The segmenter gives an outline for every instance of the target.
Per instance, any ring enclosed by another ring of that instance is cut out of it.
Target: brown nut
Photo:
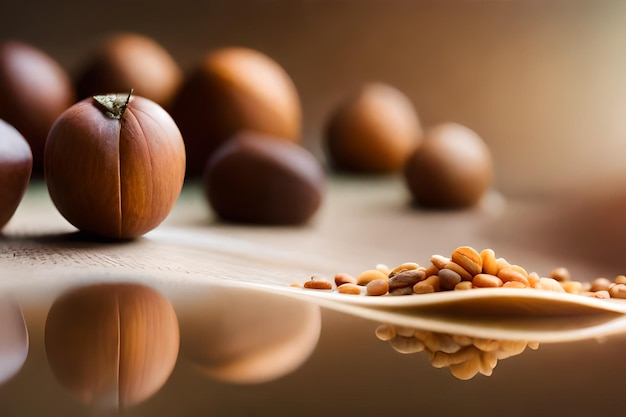
[[[366,285],[370,282],[374,280],[383,280],[388,281],[388,275],[379,270],[375,269],[372,269],[361,272],[357,278],[357,285]]]
[[[497,275],[501,280],[505,283],[509,281],[515,281],[519,282],[523,284],[527,287],[531,285],[527,277],[517,270],[511,267],[506,267],[501,269],[500,269]]]
[[[443,124],[430,129],[426,133],[422,144],[407,161],[404,172],[404,177],[409,190],[416,203],[423,206],[435,208],[461,208],[471,206],[477,203],[486,192],[491,183],[493,172],[492,159],[488,147],[476,133],[465,127],[455,124]]]
[[[55,301],[49,311],[45,325],[45,347],[48,360],[57,381],[84,402],[92,404],[119,404],[120,408],[143,401],[157,391],[169,378],[178,356],[180,338],[177,318],[171,303],[157,291],[140,284],[96,284],[69,291]]]
[[[316,277],[312,277],[312,278],[305,282],[303,286],[307,289],[327,290],[331,290],[332,288],[332,283],[329,281],[325,279]]]
[[[0,117],[19,131],[30,145],[33,158],[33,173],[40,177],[43,171],[44,148],[48,132],[52,125],[59,115],[74,103],[75,99],[74,89],[68,73],[52,58],[42,51],[26,43],[14,41],[0,42]]]
[[[389,272],[389,278],[393,277],[393,276],[406,271],[410,270],[414,270],[420,268],[419,264],[412,262],[407,262],[397,266],[390,271]]]
[[[552,270],[550,274],[550,277],[560,282],[570,281],[571,277],[569,272],[567,268],[563,267],[559,267]]]
[[[482,272],[492,275],[497,275],[498,270],[499,270],[497,262],[495,256],[495,252],[491,249],[485,249],[480,252],[480,255],[483,267],[482,268]]]
[[[503,287],[503,281],[498,277],[494,275],[487,274],[481,273],[474,276],[472,280],[472,284],[477,287],[484,288],[488,288]]]
[[[221,145],[238,132],[244,130],[252,131],[292,142],[299,142],[301,126],[301,108],[298,93],[292,80],[282,67],[271,58],[260,52],[248,48],[230,47],[216,50],[209,53],[203,58],[183,84],[172,108],[172,114],[183,134],[189,157],[187,167],[188,175],[194,177],[200,176],[208,159]]]
[[[154,39],[135,33],[117,33],[103,40],[89,59],[78,78],[77,85],[77,93],[80,100],[88,97],[133,89],[136,94],[151,100],[166,108],[170,105],[182,81],[182,71],[169,53],[158,43]]]
[[[602,277],[598,277],[600,278],[597,278],[592,281],[590,291],[595,292],[600,291],[604,291],[608,290],[611,284],[610,280],[607,280],[609,279]]]
[[[387,280],[383,279],[376,279],[369,282],[366,286],[366,294],[369,296],[379,296],[387,294],[389,290],[389,285]]]
[[[50,195],[56,207],[67,220],[80,230],[96,235],[111,238],[131,238],[144,234],[159,225],[171,211],[182,189],[185,169],[185,149],[181,135],[175,123],[165,110],[150,100],[127,93],[102,96],[86,99],[72,106],[59,117],[50,131],[45,147],[45,176]]]
[[[483,268],[481,255],[474,249],[468,246],[463,246],[454,250],[451,256],[451,261],[459,265],[473,276],[482,272],[482,268]]]
[[[410,270],[406,270],[394,275],[389,278],[389,286],[390,290],[396,289],[404,287],[411,287],[421,280],[425,278],[424,270],[418,269],[412,269]]]
[[[608,290],[611,297],[611,298],[626,299],[626,284],[615,284]]]
[[[350,283],[345,283],[338,286],[337,289],[339,293],[356,295],[360,295],[361,293],[361,289],[358,285]]]
[[[213,154],[207,164],[203,181],[205,194],[212,208],[222,220],[233,222],[276,225],[290,225],[301,224],[309,220],[321,206],[325,184],[325,174],[319,162],[309,151],[299,145],[283,140],[251,132],[240,132]]]
[[[356,278],[349,274],[345,273],[337,273],[334,278],[335,285],[338,287],[344,284],[356,284]]]
[[[2,229],[12,217],[15,212],[25,193],[29,183],[32,167],[32,156],[30,148],[23,136],[14,128],[10,125],[2,120],[0,120],[0,188],[2,196],[0,199],[0,229]]]
[[[462,278],[458,273],[450,269],[444,268],[438,272],[439,280],[441,290],[453,290],[457,284],[461,282]]]
[[[365,85],[357,94],[338,106],[327,126],[325,141],[327,154],[334,167],[341,170],[370,173],[387,173],[401,170],[407,159],[420,144],[422,132],[417,115],[410,101],[402,92],[391,86],[379,83]]]

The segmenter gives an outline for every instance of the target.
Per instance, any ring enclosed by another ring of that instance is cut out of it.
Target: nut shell
[[[410,100],[398,89],[382,83],[367,84],[355,95],[339,106],[328,123],[326,130],[325,145],[330,161],[336,169],[365,173],[386,173],[400,171],[408,158],[421,142],[422,130],[417,114]]]
[[[75,98],[74,89],[70,78],[66,71],[52,58],[42,51],[28,44],[15,41],[6,41],[0,44],[0,117],[19,131],[29,143],[33,156],[33,171],[37,174],[43,173],[43,158],[45,142],[50,128],[58,116],[74,103]]]
[[[28,185],[31,174],[32,166],[32,156],[30,148],[28,144],[21,134],[15,128],[0,119],[0,188],[2,196],[0,199],[0,230],[4,227],[12,217],[23,197]]]
[[[320,165],[313,155],[299,145],[283,140],[248,132],[242,132],[221,147],[208,162],[204,178],[204,188],[210,204],[217,214],[224,220],[235,222],[266,224],[298,224],[306,221],[315,214],[322,202],[325,179],[324,173]]]
[[[120,121],[109,117],[94,99],[86,99],[71,107],[59,117],[50,132],[45,151],[45,176],[50,196],[61,214],[78,229],[93,234],[109,238],[132,238],[143,234],[159,225],[171,211],[181,191],[184,179],[185,161],[185,152],[183,140],[173,120],[159,105],[145,98],[133,95]]]
[[[298,93],[290,77],[278,63],[260,52],[245,48],[223,48],[207,54],[186,80],[172,108],[172,114],[183,134],[189,154],[187,170],[188,175],[197,177],[201,176],[207,160],[214,151],[227,140],[241,130],[250,130],[294,142],[299,140],[301,125],[301,109]]]
[[[45,327],[45,345],[48,361],[57,380],[72,393],[87,404],[124,407],[144,400],[156,392],[168,379],[177,360],[180,341],[178,322],[173,308],[169,301],[155,290],[140,284],[115,283],[93,285],[72,290],[64,294],[53,303],[47,317]]]
[[[77,83],[77,89],[78,97],[82,99],[99,94],[106,94],[133,89],[136,94],[149,99],[164,107],[168,107],[177,93],[183,78],[181,69],[168,52],[161,45],[151,38],[133,33],[118,33],[103,40],[79,76]]]
[[[447,209],[468,207],[477,203],[490,186],[493,174],[493,165],[490,151],[481,138],[473,131],[463,126],[452,123],[438,125],[428,130],[422,144],[408,160],[404,172],[405,181],[415,201],[420,205],[427,207]]]

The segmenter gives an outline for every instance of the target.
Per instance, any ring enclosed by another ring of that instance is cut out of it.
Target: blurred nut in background
[[[20,306],[13,300],[6,296],[0,295],[0,384],[4,383],[17,373],[22,367],[26,360],[29,349],[29,338],[25,321]]]
[[[57,117],[65,110],[74,103],[75,97],[73,85],[67,72],[54,60],[42,51],[28,44],[15,41],[6,41],[0,44],[0,118],[13,126],[23,135],[30,145],[33,156],[33,171],[38,174],[43,173],[43,156],[45,143],[49,129]]]
[[[410,100],[402,92],[391,86],[380,83],[366,85],[355,95],[344,102],[337,108],[328,123],[326,130],[325,145],[330,161],[336,169],[366,173],[385,173],[401,171],[407,159],[420,144],[422,132],[417,114]]]
[[[0,228],[1,230],[12,217],[21,201],[28,186],[32,168],[32,155],[29,145],[20,133],[10,125],[0,119]]]
[[[224,221],[265,224],[299,224],[305,222],[314,215],[322,203],[325,181],[325,176],[321,166],[315,157],[301,146],[288,141],[251,132],[241,132],[226,143],[211,157],[206,167],[204,178],[204,189],[211,206]]]
[[[77,82],[77,92],[80,100],[91,96],[128,91],[132,88],[137,95],[147,98],[166,108],[170,105],[183,79],[182,71],[169,53],[158,43],[149,37],[133,33],[118,33],[107,38],[99,45],[93,55],[88,61],[79,76]]]
[[[239,131],[244,130],[254,131],[294,142],[299,142],[302,116],[298,92],[290,77],[278,63],[260,52],[245,48],[222,48],[206,55],[186,80],[173,106],[172,114],[183,134],[188,152],[187,175],[196,177],[200,176],[208,158],[220,145]]]
[[[48,361],[58,382],[81,400],[88,404],[122,408],[145,400],[162,387],[169,377],[177,360],[179,345],[179,329],[176,315],[170,302],[157,291],[139,284],[119,283],[93,285],[72,290],[64,294],[54,302],[47,316],[45,327],[45,345]]]
[[[433,127],[426,132],[423,143],[408,160],[404,172],[406,183],[416,203],[424,207],[439,208],[461,208],[471,206],[477,203],[486,192],[491,184],[493,173],[493,164],[490,150],[480,137],[474,132],[466,127],[451,122]]]
[[[50,131],[45,150],[45,176],[50,195],[59,212],[73,225],[84,232],[109,238],[135,238],[155,228],[169,215],[182,189],[185,169],[185,152],[183,140],[177,126],[167,112],[153,101],[127,93],[88,98],[74,105],[60,116]]]

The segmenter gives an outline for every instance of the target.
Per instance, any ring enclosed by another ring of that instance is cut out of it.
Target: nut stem
[[[133,89],[131,88],[128,94],[116,93],[117,94],[97,95],[92,97],[96,102],[102,106],[104,114],[108,117],[118,120],[122,118],[125,111],[130,101],[131,97],[133,93]]]

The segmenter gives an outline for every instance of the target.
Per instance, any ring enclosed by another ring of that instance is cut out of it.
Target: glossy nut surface
[[[299,95],[293,82],[285,70],[275,60],[260,52],[246,48],[222,48],[209,53],[202,59],[185,81],[173,105],[172,114],[184,136],[189,157],[187,167],[188,175],[194,177],[201,176],[207,160],[219,146],[241,130],[249,130],[272,136],[293,142],[299,142],[301,126],[301,109]]]
[[[82,231],[109,238],[131,238],[139,236],[158,226],[170,212],[179,195],[183,185],[185,165],[185,149],[180,133],[171,117],[156,103],[138,96],[132,96],[123,115],[119,120],[106,115],[102,106],[92,98],[81,101],[62,114],[51,129],[45,151],[45,169],[46,181],[51,198],[59,211],[69,222]]]
[[[28,144],[21,134],[15,128],[0,119],[0,191],[1,195],[0,202],[0,230],[4,227],[12,217],[23,197],[28,185],[31,174],[32,164],[32,156],[30,148]]]
[[[219,149],[208,162],[203,181],[206,195],[211,206],[221,219],[232,222],[281,225],[291,225],[304,223],[314,215],[322,203],[325,181],[324,173],[320,165],[310,152],[296,144],[287,141],[249,132],[242,132]]]

